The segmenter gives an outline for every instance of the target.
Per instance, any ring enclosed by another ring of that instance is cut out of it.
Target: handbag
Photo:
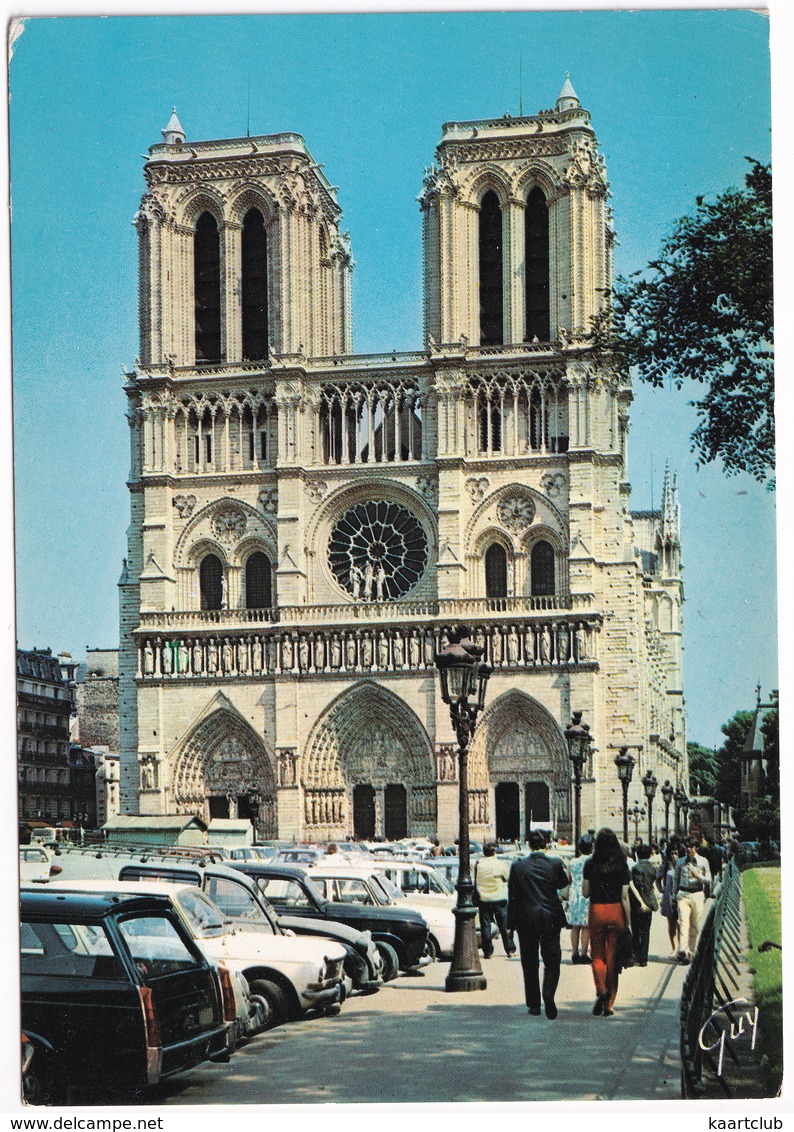
[[[617,939],[616,953],[616,957],[618,972],[630,967],[634,967],[633,947],[633,943],[631,931],[627,928],[622,930]]]

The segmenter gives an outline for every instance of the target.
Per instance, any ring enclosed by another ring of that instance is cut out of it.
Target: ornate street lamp
[[[661,793],[663,797],[665,808],[665,840],[669,841],[669,812],[671,803],[675,792],[673,787],[668,779],[661,788]]]
[[[681,804],[684,812],[684,834],[686,837],[689,833],[689,812],[690,808],[693,804],[684,792]]]
[[[639,822],[641,817],[644,817],[645,813],[644,807],[640,806],[639,802],[636,800],[634,805],[630,811],[633,817],[635,832],[635,842],[639,837]]]
[[[581,795],[582,771],[593,739],[587,724],[582,724],[582,711],[577,711],[572,714],[572,722],[564,733],[568,748],[569,757],[573,772],[574,798],[574,843],[576,855],[578,855],[578,845],[581,834]]]
[[[621,747],[619,753],[614,760],[622,787],[623,799],[623,841],[628,843],[628,791],[636,760],[628,751],[628,747]]]
[[[680,836],[681,832],[681,822],[680,818],[683,802],[686,797],[679,783],[676,788],[674,795],[675,811],[675,833]]]
[[[648,816],[648,845],[651,846],[652,836],[652,815],[653,803],[657,788],[658,782],[652,770],[648,770],[641,780],[646,795]]]
[[[459,766],[459,830],[458,834],[459,866],[455,914],[455,932],[452,960],[445,984],[446,991],[473,991],[487,988],[487,982],[482,970],[477,945],[475,924],[476,908],[472,899],[474,887],[470,871],[468,772],[468,747],[475,729],[477,716],[483,710],[487,683],[493,668],[481,660],[484,649],[470,641],[467,627],[459,626],[449,633],[449,644],[435,655],[435,663],[439,671],[443,702],[449,706],[452,725],[457,738]]]

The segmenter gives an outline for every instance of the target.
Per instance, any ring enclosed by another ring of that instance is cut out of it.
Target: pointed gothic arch
[[[410,707],[395,694],[370,681],[364,681],[343,692],[326,710],[316,723],[307,742],[301,777],[304,794],[304,827],[307,837],[334,838],[355,832],[353,798],[356,786],[371,786],[375,793],[376,819],[380,833],[383,829],[386,790],[392,785],[401,784],[406,787],[407,825],[409,834],[434,833],[436,818],[435,770],[432,747],[425,728]]]
[[[210,821],[210,798],[227,798],[230,809],[250,809],[253,798],[259,809],[257,831],[260,837],[276,837],[276,784],[272,759],[262,740],[225,697],[219,693],[214,703],[181,742],[172,757],[173,804],[177,813],[194,813]]]
[[[570,771],[566,743],[560,726],[547,709],[531,696],[512,688],[500,696],[490,705],[478,724],[470,754],[470,789],[475,792],[497,787],[501,784],[512,783],[518,785],[520,808],[524,814],[524,833],[528,818],[526,797],[538,794],[539,786],[547,787],[549,802],[549,818],[558,829],[566,830],[570,821]],[[497,807],[496,818],[499,825],[499,813]]]

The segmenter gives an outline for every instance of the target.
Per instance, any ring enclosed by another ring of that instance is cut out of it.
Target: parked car
[[[234,848],[229,851],[229,856],[230,860],[255,861],[264,861],[273,859],[278,855],[278,851],[275,847],[260,846],[256,847],[244,847]]]
[[[377,871],[383,863],[376,863],[371,867],[358,867],[341,863],[332,865],[326,861],[310,870],[309,876],[324,886],[326,898],[342,903],[356,902],[404,907],[418,912],[427,923],[428,933],[425,955],[430,961],[451,955],[454,942],[455,920],[452,910],[455,901],[450,897],[448,902],[438,904],[424,898],[414,900],[399,889],[382,873]]]
[[[407,908],[390,906],[386,898],[371,899],[368,903],[329,900],[323,887],[313,881],[312,871],[303,866],[274,863],[256,864],[238,863],[234,866],[255,881],[269,902],[278,913],[281,922],[293,922],[306,917],[326,923],[338,922],[354,928],[369,931],[382,959],[384,981],[391,981],[401,970],[409,970],[422,965],[427,942],[428,926],[422,915]]]
[[[68,1100],[68,1088],[119,1088],[138,1092],[207,1060],[227,1060],[233,1049],[235,1007],[230,975],[216,970],[190,936],[167,896],[127,896],[66,892],[40,885],[21,890],[21,1025],[36,1050],[25,1077],[28,1103],[57,1104]]]
[[[47,881],[52,877],[57,876],[62,871],[60,865],[55,864],[53,858],[51,850],[43,845],[19,846],[20,883],[39,881]]]
[[[55,882],[52,888],[80,885],[83,891],[130,893],[138,891],[153,895],[164,895],[172,901],[188,931],[214,965],[225,965],[233,976],[238,1034],[247,1037],[276,1026],[292,1017],[297,1017],[312,1009],[333,1005],[344,1000],[346,993],[341,976],[341,951],[329,957],[323,941],[297,940],[236,928],[233,921],[196,886],[153,880],[85,880],[72,882]],[[279,973],[274,983],[274,970]]]
[[[423,898],[441,905],[454,906],[455,889],[444,876],[429,863],[382,859],[373,863],[374,870],[386,876],[408,897]]]
[[[375,990],[382,982],[381,961],[377,948],[369,935],[356,929],[322,919],[280,918],[273,910],[254,882],[249,877],[226,864],[167,855],[151,851],[133,855],[98,851],[70,850],[60,856],[66,880],[84,877],[106,877],[110,879],[158,879],[173,883],[192,884],[202,889],[240,929],[258,931],[270,936],[310,936],[333,940],[345,950],[344,969],[354,989]]]

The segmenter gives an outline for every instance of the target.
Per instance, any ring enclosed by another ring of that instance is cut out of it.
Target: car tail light
[[[149,987],[139,986],[138,991],[141,1003],[145,1025],[147,1047],[159,1047],[161,1043],[160,1027],[154,1005],[152,992]]]
[[[224,1020],[228,1022],[233,1022],[236,1018],[236,1008],[233,988],[230,973],[226,967],[221,965],[217,968],[220,983],[222,1004]]]

